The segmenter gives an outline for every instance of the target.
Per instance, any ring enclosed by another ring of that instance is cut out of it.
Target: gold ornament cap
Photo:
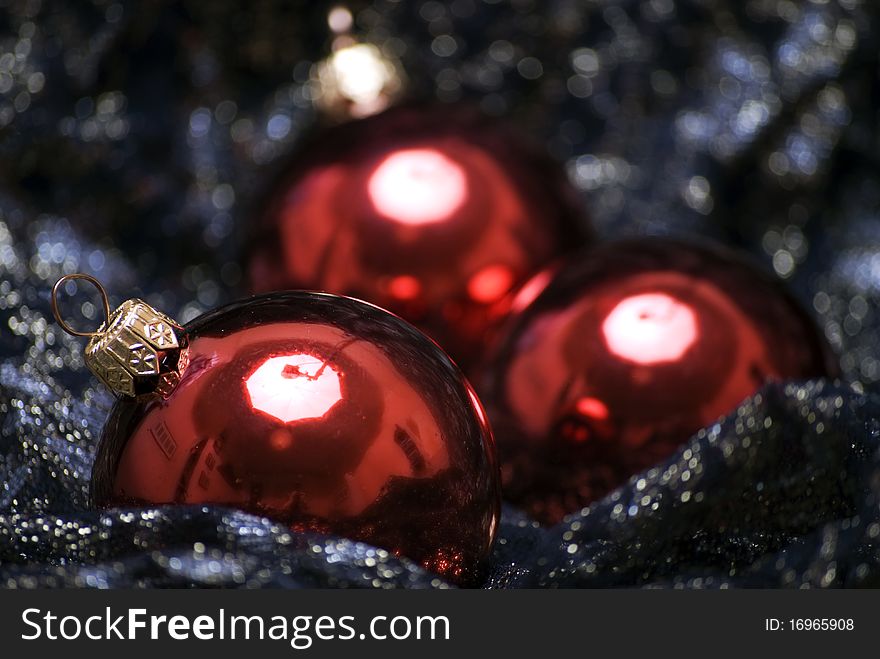
[[[329,120],[339,122],[366,117],[380,112],[402,97],[405,85],[405,77],[400,59],[376,45],[357,38],[352,32],[354,17],[349,9],[343,6],[334,6],[327,15],[327,22],[332,34],[331,53],[324,59],[312,67],[309,85],[314,106]]]
[[[111,312],[107,293],[98,280],[89,275],[78,273],[63,276],[53,287],[51,299],[53,313],[59,325],[71,335],[91,337],[84,351],[85,363],[94,374],[116,394],[132,397],[152,393],[167,396],[175,388],[186,365],[186,335],[183,327],[142,300],[130,299]],[[58,306],[58,294],[63,284],[71,280],[85,280],[95,286],[101,295],[106,320],[95,332],[83,332],[73,329],[61,317]]]

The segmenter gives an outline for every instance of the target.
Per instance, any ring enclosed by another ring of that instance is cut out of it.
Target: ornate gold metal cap
[[[60,326],[71,335],[91,337],[84,353],[85,363],[95,375],[115,393],[130,396],[152,393],[167,396],[175,387],[186,364],[186,336],[183,328],[171,319],[140,299],[129,299],[111,313],[106,291],[96,278],[83,274],[71,274],[63,277],[53,287],[51,300],[53,313]],[[102,298],[105,320],[95,332],[82,332],[71,328],[61,317],[57,301],[59,289],[67,281],[75,279],[86,280],[97,288]]]

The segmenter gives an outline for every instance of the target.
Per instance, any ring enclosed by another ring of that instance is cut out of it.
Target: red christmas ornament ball
[[[252,298],[206,314],[186,326],[181,379],[167,397],[153,394],[118,399],[105,428],[93,472],[92,496],[97,507],[162,504],[215,504],[231,506],[279,520],[296,530],[327,533],[365,541],[421,563],[428,569],[460,583],[471,583],[491,549],[499,513],[499,489],[493,439],[479,400],[455,365],[434,343],[404,321],[376,307],[351,299],[309,292],[287,292]]]
[[[838,365],[812,320],[778,281],[724,248],[658,239],[640,239],[613,244],[590,251],[563,266],[539,293],[534,285],[516,305],[524,308],[512,319],[485,372],[482,393],[498,439],[505,499],[522,506],[543,523],[553,523],[608,493],[631,477],[673,454],[694,433],[730,411],[769,380],[838,375]]]
[[[257,214],[247,265],[251,289],[258,292],[287,288],[322,290],[366,299],[402,316],[436,339],[461,365],[468,366],[481,353],[490,332],[506,314],[515,289],[551,261],[589,239],[574,195],[561,168],[505,126],[464,106],[421,107],[406,106],[319,132],[296,152],[266,196],[268,203]]]

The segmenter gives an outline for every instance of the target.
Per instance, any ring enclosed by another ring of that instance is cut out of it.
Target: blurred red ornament
[[[257,229],[248,252],[250,286],[255,292],[287,288],[318,289],[362,298],[398,313],[432,336],[458,361],[467,366],[483,349],[489,333],[507,313],[514,290],[544,266],[587,240],[587,233],[573,194],[560,167],[500,124],[465,107],[399,107],[376,116],[327,129],[299,149],[270,192],[268,205],[258,214]]]
[[[516,305],[525,309],[513,317],[486,370],[483,394],[498,439],[504,497],[549,524],[608,493],[634,475],[670,456],[691,435],[733,409],[768,380],[838,375],[838,365],[812,320],[774,277],[766,275],[729,251],[659,239],[641,239],[597,248],[566,264],[555,275],[523,291]]]
[[[493,439],[478,399],[457,368],[436,345],[401,319],[360,301],[317,293],[289,292],[252,298],[204,315],[176,332],[181,350],[157,351],[159,362],[171,361],[173,387],[162,396],[158,391],[118,399],[105,429],[93,474],[93,500],[98,507],[184,503],[228,505],[273,518],[297,530],[327,533],[365,541],[412,559],[452,580],[470,584],[491,549],[499,513],[499,491]],[[121,307],[128,315],[90,343],[89,354],[108,349],[116,355],[112,336],[144,322],[144,335],[174,348],[175,326],[148,320],[155,311],[137,300]],[[148,363],[139,350],[127,355],[128,365]],[[116,365],[98,373],[114,387]],[[154,384],[135,375],[136,387]]]

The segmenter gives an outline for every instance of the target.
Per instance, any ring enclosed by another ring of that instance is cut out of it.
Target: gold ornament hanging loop
[[[185,331],[179,324],[140,299],[128,299],[112,312],[106,290],[96,278],[82,273],[64,275],[53,287],[51,298],[52,310],[56,320],[63,330],[74,336],[90,337],[84,352],[84,362],[114,393],[130,396],[155,393],[166,397],[174,389],[187,365]],[[96,287],[101,295],[105,316],[105,320],[96,331],[86,332],[75,330],[62,319],[58,305],[59,289],[69,280],[84,280]]]
[[[93,276],[82,273],[67,274],[57,281],[52,290],[51,299],[51,305],[54,317],[63,330],[71,335],[78,336],[91,337],[101,335],[101,331],[85,332],[79,331],[74,329],[64,321],[60,313],[58,302],[58,294],[60,289],[67,281],[76,280],[82,280],[87,281],[93,285],[98,291],[101,296],[104,312],[104,325],[109,322],[111,311],[108,296],[102,284]]]

